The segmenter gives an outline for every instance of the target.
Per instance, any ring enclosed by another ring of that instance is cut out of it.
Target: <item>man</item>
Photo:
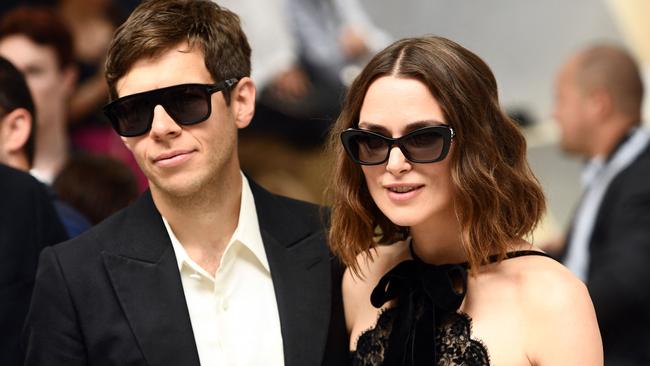
[[[6,366],[23,365],[23,356],[19,344],[20,335],[29,305],[39,252],[45,247],[66,240],[67,236],[59,220],[44,186],[29,175],[4,165],[27,165],[33,154],[33,145],[29,141],[31,118],[30,111],[33,107],[29,90],[19,71],[4,58],[0,58],[0,164],[0,191],[3,195],[0,211],[0,330],[0,365]]]
[[[35,137],[37,129],[34,122],[35,110],[31,94],[21,73],[4,57],[0,56],[0,109],[3,113],[0,123],[0,163],[28,173],[33,164],[36,153],[35,146]],[[68,237],[73,237],[88,229],[92,224],[79,212],[57,198],[52,190],[48,187],[48,192],[58,215],[66,230]]]
[[[650,364],[650,293],[647,289],[647,282],[650,277],[650,162],[649,134],[640,128],[643,87],[637,65],[627,52],[614,46],[598,45],[580,52],[568,60],[557,76],[555,116],[561,132],[560,145],[566,152],[583,157],[587,162],[583,175],[585,190],[568,234],[563,260],[567,267],[584,280],[590,292],[596,311],[603,340],[606,365],[633,365]]]
[[[44,183],[51,184],[67,160],[69,153],[69,144],[67,132],[67,115],[68,101],[74,89],[76,78],[76,70],[74,63],[72,38],[67,28],[51,9],[22,7],[15,9],[4,15],[0,22],[0,55],[6,58],[24,73],[38,112],[35,154],[31,174]]]
[[[43,252],[24,336],[28,365],[282,365],[295,366],[328,364],[339,365],[346,363],[347,345],[340,296],[340,274],[326,247],[318,207],[270,194],[241,174],[237,154],[237,131],[249,124],[254,111],[255,87],[250,77],[250,50],[236,15],[207,0],[164,0],[143,2],[115,34],[108,53],[106,75],[113,102],[106,107],[107,115],[149,179],[150,190],[128,207],[77,238]]]

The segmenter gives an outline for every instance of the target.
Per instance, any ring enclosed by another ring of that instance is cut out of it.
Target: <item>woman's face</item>
[[[387,162],[379,165],[364,165],[362,168],[370,194],[381,211],[396,225],[412,227],[445,218],[454,214],[452,204],[453,192],[451,180],[450,157],[454,149],[453,139],[449,154],[441,161],[433,163],[413,163],[408,161],[397,146],[392,147]],[[399,78],[387,76],[375,80],[368,89],[360,111],[359,128],[376,132],[388,137],[398,138],[421,127],[447,124],[438,103],[423,83],[414,79]]]

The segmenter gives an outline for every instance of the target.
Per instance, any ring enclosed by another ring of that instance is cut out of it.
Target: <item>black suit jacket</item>
[[[631,365],[650,365],[650,145],[625,169],[612,180],[601,202],[589,244],[590,259],[586,283],[594,304],[603,341],[606,366]]]
[[[67,235],[55,211],[45,187],[27,173],[21,172],[0,164],[0,191],[2,195],[0,202],[0,365],[6,366],[23,365],[23,356],[18,343],[29,305],[39,253],[45,247],[67,240]]]
[[[43,251],[40,261],[33,298],[24,335],[28,365],[200,365],[180,277],[171,243],[149,191],[132,205],[77,238]],[[286,366],[339,365],[346,362],[347,344],[340,293],[340,270],[327,249],[324,232],[317,206],[273,195],[251,182],[262,236],[272,275],[280,319]],[[253,337],[256,329],[241,329]]]

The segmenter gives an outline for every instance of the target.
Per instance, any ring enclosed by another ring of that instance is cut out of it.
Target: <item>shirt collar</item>
[[[591,185],[604,170],[606,166],[606,157],[598,155],[589,160],[582,170],[581,179],[583,187],[587,187]]]
[[[624,151],[626,146],[636,141],[634,138],[641,130],[635,127],[629,130],[617,143],[612,151],[607,155],[598,155],[587,161],[582,171],[581,180],[584,187],[588,187],[610,168],[609,167],[617,155]]]
[[[261,235],[254,197],[247,179],[242,172],[242,191],[238,225],[234,233],[231,242],[238,241],[248,248],[256,257],[267,271],[270,272],[268,261]]]
[[[262,265],[267,272],[270,272],[268,261],[261,235],[259,225],[254,199],[248,180],[242,172],[242,190],[239,213],[238,224],[224,252],[224,257],[230,251],[230,247],[235,243],[240,243],[251,251]],[[163,222],[172,243],[172,246],[175,253],[179,271],[182,269],[183,263],[191,260],[188,255],[185,249],[173,232],[167,220],[163,217]]]

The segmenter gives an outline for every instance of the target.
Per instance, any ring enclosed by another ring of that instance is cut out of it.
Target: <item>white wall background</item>
[[[433,34],[450,38],[478,54],[490,65],[499,83],[501,100],[504,107],[526,107],[536,120],[549,120],[552,103],[552,85],[555,71],[567,56],[574,51],[596,41],[623,42],[606,1],[597,0],[382,0],[361,0],[375,22],[397,38],[427,34]]]

